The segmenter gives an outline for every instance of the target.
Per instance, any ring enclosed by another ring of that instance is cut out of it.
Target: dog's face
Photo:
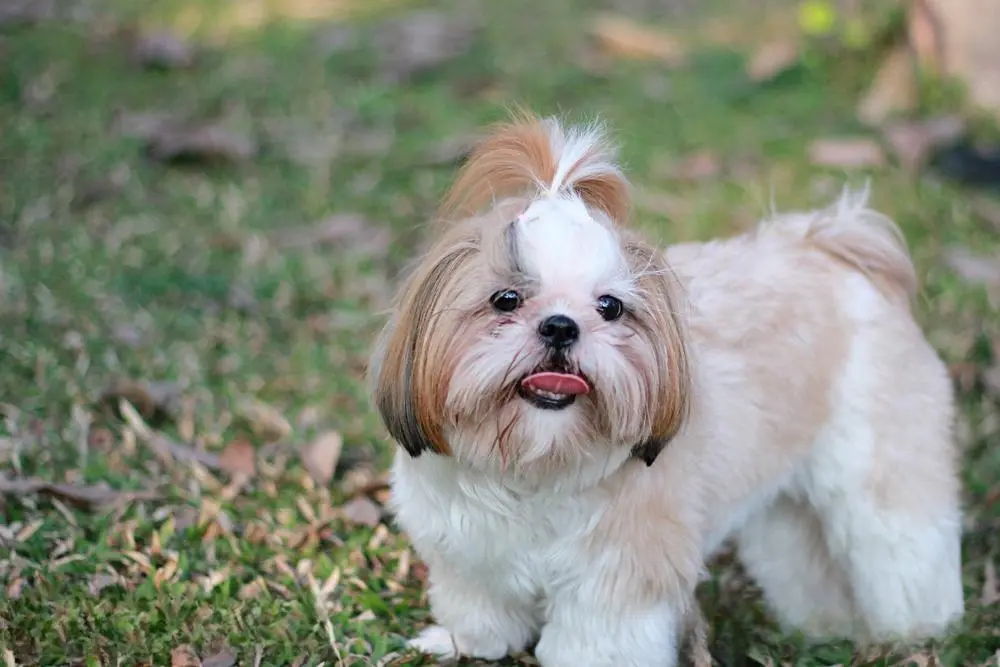
[[[686,366],[669,273],[661,254],[639,240],[622,234],[606,211],[589,205],[586,199],[573,191],[544,197],[506,199],[485,214],[463,220],[444,232],[402,288],[397,314],[388,323],[375,356],[376,403],[392,435],[414,456],[427,449],[475,464],[558,467],[576,465],[587,459],[607,460],[612,453],[632,453],[650,464],[681,423],[687,398]]]

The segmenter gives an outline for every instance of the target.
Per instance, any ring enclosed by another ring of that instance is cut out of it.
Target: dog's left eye
[[[624,314],[624,306],[620,300],[610,295],[603,295],[597,299],[597,310],[604,320],[609,321],[613,321],[618,319]]]

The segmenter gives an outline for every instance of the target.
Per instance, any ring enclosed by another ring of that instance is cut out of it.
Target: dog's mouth
[[[540,367],[520,380],[517,388],[519,396],[537,408],[551,410],[561,410],[573,404],[578,396],[589,393],[590,389],[590,384],[583,375],[562,367]]]

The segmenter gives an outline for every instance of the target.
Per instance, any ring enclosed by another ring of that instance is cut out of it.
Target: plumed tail
[[[852,191],[846,188],[840,198],[831,206],[806,216],[792,214],[788,219],[791,225],[782,224],[786,221],[780,216],[766,226],[775,231],[794,231],[805,241],[862,273],[887,296],[903,296],[904,300],[916,297],[919,285],[916,271],[904,236],[894,220],[868,206],[870,191],[867,185],[861,191]]]
[[[461,169],[453,186],[443,200],[438,212],[438,220],[452,220],[476,214],[485,206],[506,197],[517,196],[538,197],[576,194],[589,206],[600,210],[614,220],[624,220],[628,214],[629,202],[628,183],[615,161],[615,147],[608,141],[602,126],[596,123],[584,126],[565,128],[554,118],[537,118],[524,111],[515,111],[508,122],[498,124],[479,142]]]

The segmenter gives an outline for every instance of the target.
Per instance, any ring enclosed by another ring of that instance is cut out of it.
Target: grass
[[[624,161],[642,193],[637,222],[664,242],[737,233],[775,201],[782,208],[821,204],[861,176],[809,165],[806,146],[813,138],[858,133],[853,103],[871,73],[869,57],[812,58],[799,70],[763,88],[747,84],[737,54],[709,50],[673,74],[649,62],[608,61],[587,69],[579,1],[477,3],[485,28],[467,53],[404,85],[381,82],[371,47],[324,56],[316,38],[332,29],[311,12],[225,31],[225,4],[199,27],[219,44],[194,68],[154,72],[135,65],[105,19],[6,28],[0,35],[0,384],[0,455],[7,475],[129,490],[157,487],[160,499],[79,509],[68,496],[7,495],[0,505],[0,646],[9,665],[185,665],[175,648],[187,645],[204,658],[229,648],[242,665],[424,664],[402,650],[402,640],[428,619],[421,565],[387,519],[377,525],[344,506],[360,485],[375,489],[391,455],[384,431],[368,406],[362,378],[366,352],[402,263],[420,247],[420,227],[453,172],[453,163],[427,157],[503,115],[502,105],[518,102],[541,112],[607,118],[622,143]],[[1000,452],[996,400],[975,388],[962,393],[968,520],[964,550],[968,615],[951,637],[911,652],[858,655],[842,642],[812,647],[776,631],[751,586],[724,557],[700,593],[711,627],[711,648],[719,665],[931,664],[998,665],[1000,606],[980,601],[1000,545]],[[976,195],[890,167],[872,171],[876,204],[904,226],[925,284],[918,315],[948,362],[986,365],[1000,325],[984,292],[959,280],[940,261],[945,246],[995,246],[997,232],[975,214]],[[210,117],[226,110],[235,126],[264,138],[257,157],[234,165],[169,165],[149,158],[140,140],[114,131],[116,120],[140,110]],[[258,449],[254,478],[155,457],[139,421],[123,422],[101,397],[118,377],[163,383],[176,400],[139,413],[168,438],[216,453],[245,440]],[[330,430],[345,442],[338,473],[329,484],[313,481],[294,452]],[[367,221],[334,243],[291,244],[288,232],[344,212]],[[665,163],[700,150],[732,169],[704,179],[678,182],[664,177]],[[154,17],[194,26],[199,4],[159,3]],[[250,399],[270,405],[281,417],[264,418],[243,407]],[[113,17],[150,19],[124,3]],[[364,26],[379,17],[373,9],[354,19]]]

